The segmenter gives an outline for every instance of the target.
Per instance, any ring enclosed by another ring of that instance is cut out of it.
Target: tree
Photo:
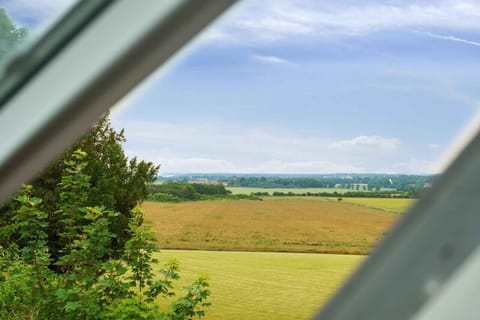
[[[15,25],[7,14],[4,8],[0,8],[0,61],[4,58],[6,54],[12,50],[15,46],[17,44],[26,37],[27,33],[27,29],[15,26]]]
[[[171,261],[159,270],[160,278],[154,277],[154,256],[156,239],[148,227],[143,225],[143,214],[137,206],[147,195],[147,184],[154,181],[159,168],[152,163],[126,158],[121,145],[125,140],[123,131],[115,132],[105,114],[86,135],[55,162],[30,186],[26,187],[0,209],[0,319],[112,319],[147,319],[156,320],[191,319],[204,316],[203,308],[210,304],[206,301],[209,295],[208,284],[205,277],[201,277],[186,289],[186,295],[179,298],[165,311],[160,310],[159,297],[173,297],[173,282],[179,278],[177,262]],[[26,29],[16,27],[3,9],[0,9],[0,61],[27,33]]]
[[[148,196],[147,185],[155,181],[159,167],[150,162],[140,161],[136,158],[128,159],[123,150],[122,145],[125,141],[124,130],[117,132],[112,126],[106,113],[83,138],[72,146],[56,161],[47,168],[33,183],[34,196],[43,199],[41,209],[49,214],[49,222],[52,228],[49,232],[50,248],[54,254],[58,251],[58,226],[60,205],[62,201],[62,190],[59,186],[63,173],[66,169],[70,160],[77,149],[84,151],[86,155],[84,172],[90,177],[86,188],[85,201],[93,205],[106,207],[120,214],[111,218],[109,230],[116,236],[112,241],[113,253],[119,253],[130,236],[128,224],[131,218],[132,209]]]
[[[47,214],[50,227],[48,231],[48,238],[49,248],[55,260],[59,255],[59,213],[61,200],[59,184],[63,173],[66,168],[66,159],[71,159],[75,150],[82,149],[87,155],[85,172],[90,178],[86,196],[89,203],[109,208],[121,214],[111,218],[109,229],[115,236],[111,244],[114,250],[111,254],[119,254],[130,236],[128,225],[132,209],[147,197],[147,185],[155,180],[159,167],[150,162],[140,161],[135,158],[127,159],[121,144],[125,141],[124,130],[118,132],[113,129],[106,113],[83,138],[74,144],[33,182],[33,196],[42,199],[39,209]],[[26,36],[28,30],[16,26],[8,16],[5,10],[0,7],[0,59]],[[0,226],[7,225],[11,222],[12,213],[18,203],[13,200],[0,208]]]
[[[143,216],[141,209],[137,207],[132,210],[129,228],[131,235],[119,259],[109,258],[111,249],[110,243],[114,237],[109,228],[110,218],[119,214],[104,207],[89,206],[88,187],[91,178],[85,173],[87,165],[85,152],[77,150],[67,162],[59,186],[62,190],[59,219],[62,256],[55,263],[63,272],[53,272],[50,267],[52,259],[46,242],[49,226],[46,214],[40,209],[42,200],[33,196],[32,186],[25,187],[14,200],[18,205],[14,211],[11,225],[0,227],[0,233],[5,240],[0,252],[0,319],[73,319],[116,319],[183,320],[203,316],[209,294],[208,285],[205,277],[200,277],[190,286],[186,288],[186,294],[163,308],[158,298],[175,296],[173,282],[179,278],[177,261],[170,261],[159,270],[154,269],[158,262],[154,257],[156,239],[148,227],[142,224]]]

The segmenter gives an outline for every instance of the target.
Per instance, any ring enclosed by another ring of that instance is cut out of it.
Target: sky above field
[[[245,0],[235,7],[206,31],[162,72],[154,75],[140,87],[117,105],[112,114],[114,127],[126,129],[127,141],[125,148],[128,154],[161,164],[161,172],[324,173],[344,172],[361,173],[437,173],[441,162],[462,130],[476,118],[480,105],[480,1],[361,1],[323,1]],[[70,2],[48,0],[34,1],[0,0],[0,7],[6,7],[17,23],[33,28],[65,8]]]

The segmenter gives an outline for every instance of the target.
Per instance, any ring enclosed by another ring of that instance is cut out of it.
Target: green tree
[[[65,163],[65,169],[60,181],[61,197],[59,225],[62,229],[59,252],[63,253],[55,263],[63,272],[52,272],[51,267],[51,257],[46,240],[49,227],[46,214],[40,208],[42,201],[32,195],[34,190],[30,186],[23,189],[15,199],[17,206],[12,215],[11,224],[0,228],[0,233],[6,240],[0,251],[0,319],[33,319],[37,320],[56,319],[127,319],[176,320],[191,319],[204,316],[204,308],[210,304],[206,301],[210,293],[205,277],[201,277],[186,289],[185,295],[174,300],[170,306],[162,304],[161,297],[173,297],[174,282],[179,279],[178,263],[172,260],[159,270],[154,269],[158,262],[154,257],[156,239],[148,227],[142,224],[144,213],[137,207],[132,210],[129,229],[132,236],[126,243],[122,255],[118,258],[110,258],[111,242],[115,236],[109,229],[111,217],[120,214],[102,207],[89,206],[88,187],[91,178],[86,173],[86,152],[78,150]]]
[[[51,227],[49,231],[50,248],[53,254],[57,255],[60,228],[59,224],[61,209],[60,205],[66,202],[62,198],[62,190],[60,186],[62,174],[69,164],[65,159],[71,159],[77,149],[83,150],[86,154],[84,173],[89,176],[89,181],[81,185],[86,191],[85,197],[82,201],[98,206],[102,206],[110,209],[120,214],[111,218],[109,228],[115,236],[111,243],[114,253],[119,254],[130,235],[128,224],[131,218],[131,210],[148,196],[147,185],[155,181],[159,167],[150,162],[140,161],[136,158],[128,159],[123,150],[122,145],[125,141],[124,130],[117,131],[112,127],[107,114],[101,118],[83,138],[77,142],[56,161],[49,166],[33,183],[34,196],[43,199],[41,209],[49,214],[49,220]]]
[[[59,187],[63,173],[66,168],[66,160],[71,158],[75,150],[80,149],[87,153],[85,173],[90,177],[85,201],[98,206],[103,206],[120,213],[111,219],[109,227],[115,236],[111,243],[113,254],[120,254],[125,243],[129,238],[128,224],[131,217],[131,211],[136,205],[147,197],[147,185],[155,180],[159,167],[150,162],[140,161],[135,158],[127,159],[121,144],[125,142],[124,130],[118,132],[113,129],[106,113],[83,138],[74,144],[56,161],[49,166],[33,183],[32,197],[44,199],[38,208],[47,214],[50,227],[48,231],[48,245],[54,261],[61,255],[59,251],[60,232],[62,228],[59,223],[61,217],[60,213],[61,195],[62,191]],[[0,60],[17,44],[24,39],[27,33],[27,29],[16,26],[3,8],[0,8]],[[0,207],[0,226],[10,224],[13,211],[17,209],[18,202],[13,200]],[[1,244],[4,239],[0,239]]]
[[[26,37],[27,33],[27,29],[16,26],[12,21],[3,8],[0,8],[0,60],[1,62],[8,52],[9,52],[21,41]]]

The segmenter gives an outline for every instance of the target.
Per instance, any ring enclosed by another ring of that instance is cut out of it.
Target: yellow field
[[[164,262],[172,258],[176,258],[180,261],[181,273],[180,287],[187,285],[193,281],[199,274],[206,273],[210,276],[210,282],[212,294],[210,301],[213,305],[207,309],[205,320],[245,320],[260,320],[271,319],[277,320],[308,319],[313,315],[319,305],[324,303],[363,259],[363,256],[286,253],[190,251],[164,250],[158,256],[159,260]]]
[[[266,197],[263,201],[241,200],[223,200],[175,203],[165,203],[147,202],[142,205],[145,210],[145,221],[152,224],[158,236],[159,248],[180,249],[263,251],[277,251],[300,252],[367,254],[397,219],[399,215],[350,203],[339,203],[319,198],[291,197]]]
[[[410,207],[415,203],[415,199],[406,199],[384,198],[342,198],[342,202],[350,203],[359,205],[383,210],[398,213],[406,211]],[[335,199],[330,200],[337,201],[336,197]]]

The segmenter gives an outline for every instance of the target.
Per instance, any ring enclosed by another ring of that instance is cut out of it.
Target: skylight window
[[[472,226],[476,225],[471,191],[476,188],[475,141],[442,177],[467,128],[478,120],[478,51],[480,47],[479,5],[473,2],[391,3],[372,1],[361,5],[348,2],[288,1],[250,1],[243,1],[200,35],[164,73],[154,75],[120,102],[115,102],[159,64],[163,62],[231,3],[216,6],[185,1],[156,5],[138,4],[144,14],[119,33],[111,33],[135,5],[120,1],[91,15],[92,25],[80,24],[71,30],[76,36],[67,51],[59,42],[56,51],[13,86],[17,90],[5,98],[6,111],[0,117],[16,119],[15,112],[25,115],[32,102],[28,89],[42,99],[35,100],[47,110],[21,119],[25,124],[6,121],[3,130],[16,138],[0,143],[3,179],[17,182],[32,176],[17,168],[42,167],[34,162],[37,157],[44,163],[53,156],[34,145],[37,138],[63,144],[83,129],[65,124],[82,116],[80,107],[93,106],[84,119],[94,119],[106,104],[114,104],[110,116],[114,129],[125,129],[126,141],[123,146],[128,156],[152,161],[161,166],[158,179],[148,187],[145,222],[157,231],[157,244],[166,258],[179,258],[186,266],[186,281],[202,271],[211,275],[212,307],[207,310],[208,319],[276,318],[287,319],[312,317],[360,264],[364,266],[327,307],[319,319],[348,319],[374,314],[378,318],[400,319],[413,316],[429,299],[434,300],[457,266],[469,257],[478,243]],[[5,4],[14,24],[31,29],[50,14],[29,14],[23,2]],[[42,79],[55,79],[57,92],[52,97],[44,95],[50,83]],[[15,59],[11,70],[35,61],[35,54],[29,60]],[[387,297],[384,293],[386,282],[399,289]],[[92,55],[84,50],[95,44],[103,49]],[[365,313],[362,307],[381,300],[386,299]],[[31,158],[19,157],[29,148],[34,151]],[[392,272],[406,281],[390,279]],[[378,242],[387,241],[372,255]],[[64,76],[62,66],[72,68]],[[200,20],[180,18],[192,15]],[[93,60],[81,59],[84,53]],[[36,137],[36,129],[45,129]]]

